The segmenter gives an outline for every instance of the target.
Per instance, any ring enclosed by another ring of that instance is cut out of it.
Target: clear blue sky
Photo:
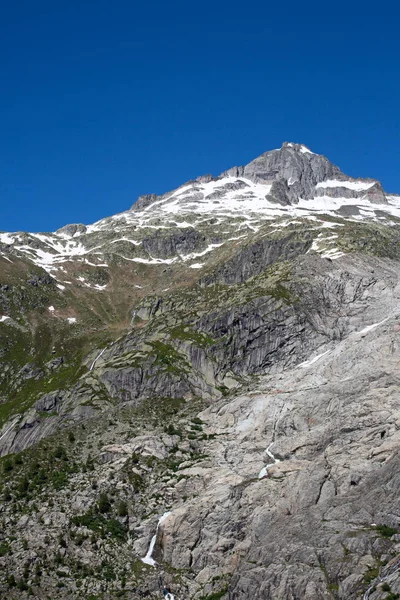
[[[323,153],[350,175],[380,178],[387,190],[400,192],[399,148],[400,144],[399,10],[393,1],[370,4],[356,0],[330,2],[285,2],[208,0],[196,1],[75,0],[2,2],[0,26],[0,230],[53,230],[68,222],[90,222],[128,208],[141,193],[163,193],[203,173],[217,174],[230,166],[247,163],[256,156],[287,141],[306,143],[314,152]]]

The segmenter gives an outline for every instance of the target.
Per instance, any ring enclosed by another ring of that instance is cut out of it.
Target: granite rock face
[[[320,182],[325,180],[334,179],[341,174],[340,169],[334,165],[324,156],[314,154],[304,146],[291,143],[284,143],[281,149],[265,153],[248,164],[244,169],[244,175],[252,179],[265,181],[286,180],[290,185],[295,186],[293,190],[296,194],[306,198],[311,197],[314,187]]]
[[[191,228],[186,228],[172,234],[166,234],[161,231],[157,231],[151,236],[143,240],[142,245],[144,250],[150,255],[162,259],[174,257],[178,254],[189,254],[195,251],[202,251],[206,246],[206,236]]]
[[[143,195],[132,209],[89,226],[69,225],[53,234],[0,234],[0,471],[1,475],[0,596],[6,598],[161,598],[164,583],[177,599],[200,600],[388,600],[400,593],[400,407],[399,398],[400,302],[399,199],[386,194],[377,180],[349,178],[325,158],[300,144],[287,143],[242,167],[234,167],[216,178],[206,174],[163,196]]]
[[[186,197],[190,194],[190,200],[201,203],[206,198],[208,202],[214,201],[217,205],[219,200],[235,192],[237,197],[246,200],[251,192],[249,182],[266,187],[265,199],[282,207],[299,204],[299,199],[310,200],[323,197],[345,199],[350,199],[365,201],[375,204],[388,204],[387,197],[380,182],[368,178],[354,179],[347,176],[324,156],[314,153],[302,144],[285,142],[280,149],[266,152],[244,166],[231,168],[225,171],[218,177],[214,178],[210,175],[197,178],[194,182],[189,182],[171,194],[141,196],[132,207],[132,211],[150,210],[154,207],[165,205],[172,199],[185,206]],[[214,182],[213,192],[205,194],[203,184],[208,184]],[[195,211],[195,207],[191,202],[190,209]]]

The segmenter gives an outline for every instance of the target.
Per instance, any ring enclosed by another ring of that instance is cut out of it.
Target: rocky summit
[[[0,597],[10,599],[162,599],[164,594],[170,600],[393,600],[400,595],[400,196],[386,192],[377,180],[349,177],[327,159],[301,144],[285,143],[280,149],[269,151],[242,167],[232,167],[217,177],[204,175],[166,194],[141,196],[129,210],[90,225],[70,224],[53,233],[0,233]]]

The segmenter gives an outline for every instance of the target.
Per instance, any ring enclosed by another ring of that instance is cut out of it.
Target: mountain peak
[[[288,148],[295,151],[305,154],[316,155],[315,153],[310,150],[307,146],[303,144],[299,144],[291,142],[284,142],[280,150],[286,149]]]

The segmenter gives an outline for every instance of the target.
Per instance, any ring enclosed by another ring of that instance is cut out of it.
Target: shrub
[[[29,488],[29,481],[26,476],[19,482],[19,483],[17,487],[18,493],[19,491],[21,495],[25,495]]]
[[[129,516],[128,515],[128,507],[126,502],[122,500],[118,503],[117,512],[118,516],[123,517]]]
[[[20,579],[18,582],[17,586],[19,590],[23,591],[27,591],[28,590],[28,586],[24,580]]]
[[[67,460],[67,458],[65,449],[60,445],[58,445],[55,450],[53,454],[54,458]]]
[[[0,557],[6,556],[6,555],[11,553],[11,549],[8,543],[6,542],[1,542],[0,545]]]
[[[100,534],[103,538],[109,536],[113,537],[118,540],[122,541],[126,539],[126,528],[115,518],[108,519],[102,515],[96,514],[90,511],[88,513],[73,517],[71,521],[76,526],[86,527],[95,532]]]
[[[3,471],[6,473],[12,471],[13,467],[13,465],[12,461],[8,458],[4,461],[3,466]]]
[[[388,526],[384,525],[379,525],[375,527],[376,530],[382,537],[389,538],[393,535],[397,533],[397,530]]]
[[[106,493],[101,493],[100,496],[98,505],[98,509],[100,513],[105,513],[109,512],[111,508],[111,504],[109,499]]]

